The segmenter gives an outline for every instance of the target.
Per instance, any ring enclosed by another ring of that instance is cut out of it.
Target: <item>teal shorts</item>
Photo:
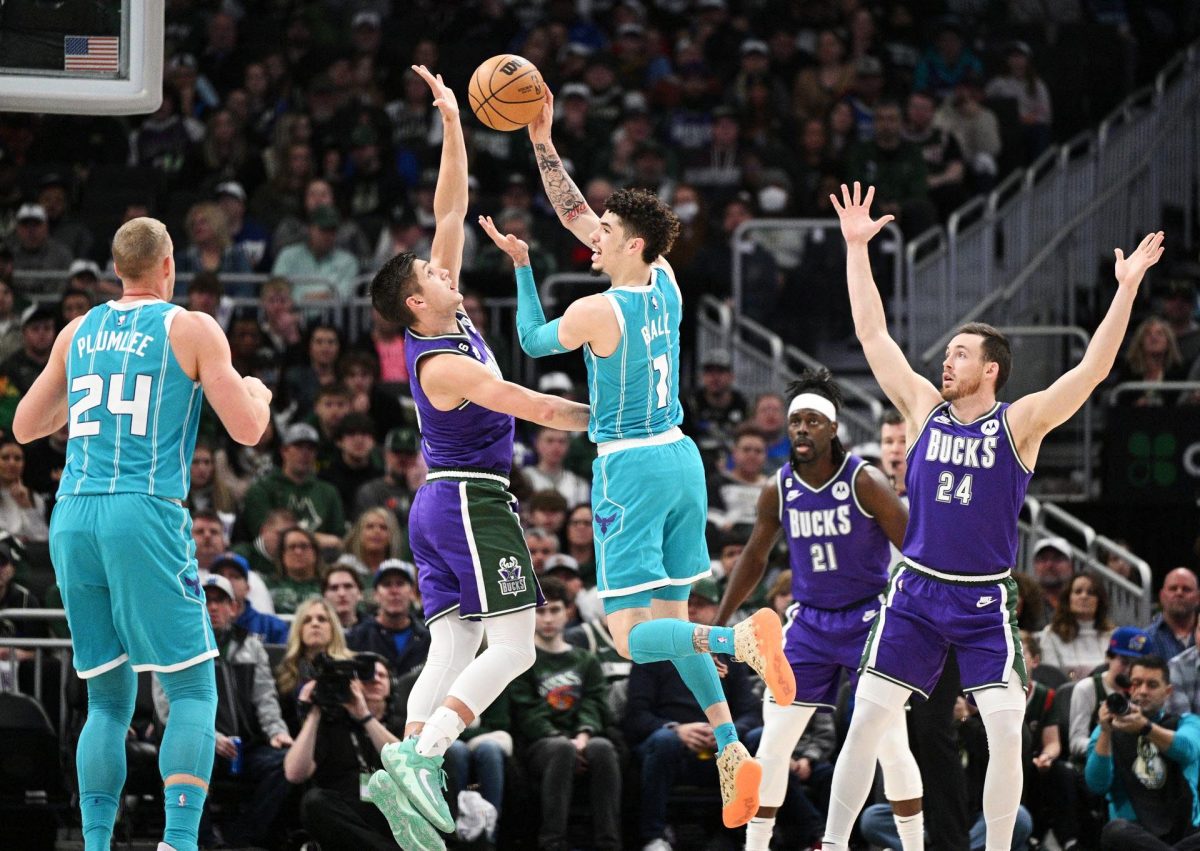
[[[199,580],[189,513],[176,502],[141,494],[120,493],[108,495],[70,496],[57,500],[50,523],[50,551],[72,636],[75,668],[83,679],[107,672],[128,661],[136,671],[177,671],[219,655]]]
[[[693,440],[686,437],[669,444],[629,448],[598,457],[593,463],[592,505],[597,572],[597,589],[607,612],[636,607],[648,607],[651,599],[687,600],[690,584],[711,572],[705,536],[707,513],[707,491],[702,461]]]

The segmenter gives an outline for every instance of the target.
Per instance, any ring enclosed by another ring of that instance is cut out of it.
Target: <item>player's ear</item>
[[[641,237],[634,237],[627,243],[627,250],[632,254],[642,255],[645,245],[645,239]]]

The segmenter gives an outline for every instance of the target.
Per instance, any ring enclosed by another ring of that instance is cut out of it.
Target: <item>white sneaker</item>
[[[642,851],[673,851],[672,847],[664,838],[658,838],[643,846]]]
[[[164,842],[160,842],[157,847],[157,851],[177,851],[173,847]]]

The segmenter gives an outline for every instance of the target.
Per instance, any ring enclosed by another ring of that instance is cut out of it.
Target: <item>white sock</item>
[[[746,834],[745,851],[769,851],[769,846],[773,833],[775,822],[775,817],[753,817],[747,826]]]
[[[903,851],[924,851],[923,811],[910,816],[893,815],[898,834],[901,841]]]
[[[438,707],[425,723],[417,742],[416,751],[419,755],[427,757],[439,757],[444,755],[451,743],[457,739],[464,729],[465,725],[458,713],[445,706]]]
[[[157,851],[177,851],[173,847],[164,842],[160,842],[158,845]]]

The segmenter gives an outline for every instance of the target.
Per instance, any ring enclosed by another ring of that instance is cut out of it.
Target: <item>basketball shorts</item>
[[[72,636],[75,667],[81,679],[99,675],[128,661],[136,671],[170,672],[183,669],[219,655],[197,571],[189,512],[177,502],[142,494],[121,493],[105,495],[68,496],[57,501],[50,523],[50,552]]]
[[[685,437],[665,445],[637,446],[602,455],[593,462],[592,502],[598,593],[609,612],[634,606],[649,606],[649,598],[687,599],[689,585],[711,572],[706,542],[707,492],[702,461],[693,440]]]
[[[964,693],[1006,686],[1010,672],[1016,671],[1024,684],[1028,682],[1016,619],[1017,585],[1012,576],[976,581],[967,576],[950,578],[945,574],[935,576],[927,569],[903,559],[893,571],[882,607],[862,656],[861,668],[928,697],[940,676],[949,647],[955,647]]]
[[[409,515],[410,545],[418,571],[418,582],[427,624],[457,609],[459,618],[488,618],[544,604],[517,513],[518,503],[501,482],[484,479],[440,478],[426,483],[418,490]]]
[[[856,688],[862,652],[883,600],[881,594],[840,610],[821,609],[794,602],[787,610],[784,637],[785,654],[795,674],[797,689],[794,705],[807,706],[830,711],[835,710],[843,671],[849,674],[852,689]]]

